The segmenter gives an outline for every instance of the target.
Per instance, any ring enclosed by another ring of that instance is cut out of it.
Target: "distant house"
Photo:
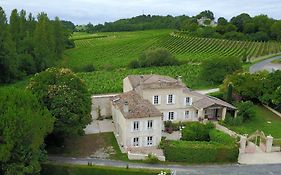
[[[230,104],[214,97],[200,94],[186,87],[180,78],[176,79],[167,76],[155,75],[128,75],[123,81],[123,92],[122,94],[111,97],[111,111],[116,130],[116,135],[122,147],[126,150],[130,150],[136,148],[144,148],[157,147],[160,142],[163,128],[163,122],[166,121],[179,122],[210,120],[225,120],[226,112],[229,111],[236,115],[236,108]]]
[[[210,26],[214,27],[218,25],[217,24],[215,21],[203,16],[204,17],[202,17],[199,19],[197,19],[198,25],[205,26]]]

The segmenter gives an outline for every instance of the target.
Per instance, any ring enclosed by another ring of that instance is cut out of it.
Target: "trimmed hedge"
[[[130,169],[116,167],[102,166],[90,166],[80,165],[60,164],[53,164],[47,163],[42,165],[42,168],[41,175],[155,175],[161,172],[159,171],[161,170],[141,169],[134,169],[128,168]],[[167,175],[169,174],[168,172]]]
[[[192,122],[194,123],[186,124],[184,129],[182,131],[182,140],[189,141],[210,141],[210,139],[209,134],[210,130],[214,128],[214,124],[212,123],[203,124],[198,122]]]
[[[209,133],[210,139],[211,141],[223,144],[234,145],[235,145],[235,142],[236,140],[228,135],[222,132],[215,129],[212,129]]]
[[[211,141],[211,142],[186,141],[170,141],[164,140],[166,141],[162,141],[161,146],[164,150],[164,153],[168,161],[178,162],[197,163],[206,163],[227,162],[236,162],[238,157],[239,151],[237,146],[232,144],[223,144]]]

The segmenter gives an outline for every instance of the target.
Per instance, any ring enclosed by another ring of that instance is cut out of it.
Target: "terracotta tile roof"
[[[150,75],[129,75],[128,78],[133,88],[134,89],[138,88],[145,89],[151,89],[168,88],[175,88],[179,87],[181,88],[186,86],[179,80],[166,76],[152,74]]]
[[[112,100],[113,105],[117,106],[125,118],[137,118],[156,117],[160,117],[162,116],[161,112],[152,105],[149,101],[144,99],[138,94],[134,91],[129,91],[116,96],[110,99]],[[126,102],[128,105],[128,112],[125,111],[124,108]]]

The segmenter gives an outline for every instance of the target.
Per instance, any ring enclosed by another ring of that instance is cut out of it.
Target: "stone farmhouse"
[[[127,152],[137,149],[147,148],[151,149],[157,147],[161,141],[162,133],[164,129],[164,121],[181,122],[211,120],[224,120],[226,115],[227,111],[231,112],[236,117],[236,108],[230,104],[214,97],[200,94],[186,87],[180,78],[176,79],[166,76],[156,75],[152,74],[150,75],[130,75],[123,79],[123,93],[109,96],[105,99],[99,99],[103,102],[100,109],[100,115],[106,116],[112,116],[115,128],[115,135],[118,142],[123,149]],[[102,101],[108,99],[108,102]]]

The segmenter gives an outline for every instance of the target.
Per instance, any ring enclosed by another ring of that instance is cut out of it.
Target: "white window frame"
[[[140,129],[140,122],[138,121],[134,121],[133,124],[133,131],[139,131]]]
[[[189,119],[190,117],[190,111],[186,110],[185,112],[184,110],[184,115],[185,119]]]
[[[152,96],[152,103],[153,105],[157,105],[161,104],[161,96],[157,95],[153,95],[155,96]],[[157,96],[157,103],[154,102],[156,102],[155,98],[156,99]]]
[[[140,145],[140,141],[139,137],[134,137],[133,140],[133,146],[135,147],[139,147]]]
[[[148,136],[147,139],[147,146],[153,146],[153,136]]]
[[[175,95],[171,94],[167,95],[167,104],[175,104]]]
[[[169,121],[173,121],[175,118],[175,112],[171,111],[169,112],[168,113],[168,119]]]
[[[152,130],[153,128],[153,120],[148,120],[147,123],[147,128],[148,130]]]
[[[184,104],[187,106],[191,106],[192,104],[192,97],[185,97],[184,100]]]

